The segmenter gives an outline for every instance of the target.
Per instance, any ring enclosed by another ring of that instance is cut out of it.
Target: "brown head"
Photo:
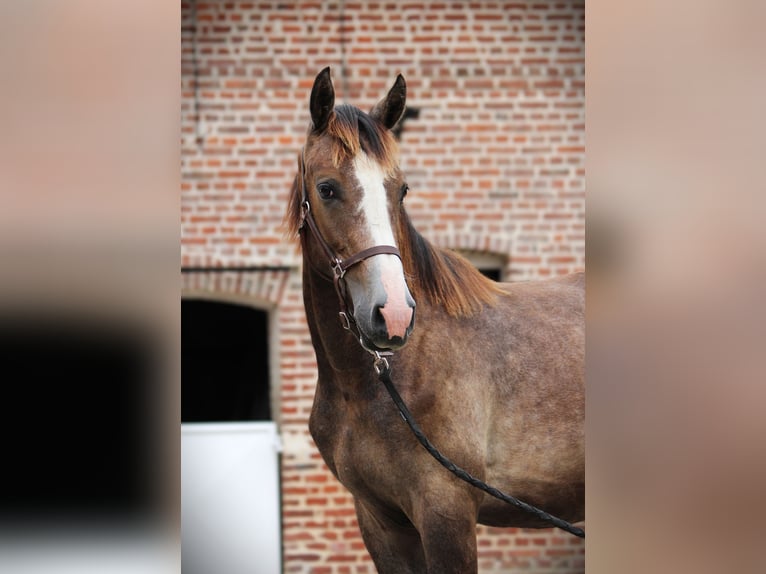
[[[400,74],[389,92],[368,114],[350,105],[335,106],[335,95],[328,67],[316,77],[310,99],[311,125],[303,152],[302,161],[293,191],[288,217],[295,230],[299,220],[302,199],[301,172],[306,195],[316,226],[329,247],[342,260],[372,247],[382,245],[399,247],[395,230],[402,228],[403,209],[401,204],[408,188],[398,164],[398,147],[391,130],[401,118],[405,110],[406,88],[404,79]],[[408,287],[401,259],[390,252],[372,256],[349,269],[344,276],[348,302],[352,307],[357,326],[366,345],[373,349],[398,349],[405,344],[414,324],[415,302]],[[316,269],[329,269],[327,257],[316,238],[303,232],[303,254]]]

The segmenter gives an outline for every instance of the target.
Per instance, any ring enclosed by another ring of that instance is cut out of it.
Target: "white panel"
[[[182,496],[182,574],[280,574],[281,568],[280,492],[278,454],[280,446],[275,423],[269,422],[247,423],[191,423],[182,425],[182,470],[181,474]]]

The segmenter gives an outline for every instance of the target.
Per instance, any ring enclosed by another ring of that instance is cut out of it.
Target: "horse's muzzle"
[[[373,344],[380,349],[397,350],[405,345],[414,327],[415,315],[415,304],[412,300],[410,304],[399,307],[394,307],[387,305],[376,307],[373,313],[371,334]]]
[[[415,302],[406,283],[400,260],[392,255],[380,255],[365,266],[350,270],[346,277],[348,290],[353,308],[354,317],[364,345],[373,350],[396,350],[404,346],[413,329],[415,317]]]

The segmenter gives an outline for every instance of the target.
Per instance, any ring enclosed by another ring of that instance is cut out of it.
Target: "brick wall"
[[[419,231],[441,246],[503,256],[505,276],[513,280],[539,278],[584,268],[584,4],[575,2],[182,2],[182,253],[184,266],[282,266],[260,283],[250,275],[222,280],[214,274],[184,276],[184,290],[253,296],[256,303],[273,309],[272,319],[278,322],[279,423],[285,446],[282,471],[285,572],[375,572],[359,537],[350,497],[326,470],[306,429],[317,374],[300,295],[299,255],[279,226],[309,120],[308,98],[315,75],[326,65],[332,65],[338,99],[367,109],[386,93],[398,72],[408,80],[408,104],[421,110],[418,118],[406,121],[401,141],[402,165],[409,181],[408,210]],[[584,544],[562,532],[480,528],[480,572],[584,572]]]

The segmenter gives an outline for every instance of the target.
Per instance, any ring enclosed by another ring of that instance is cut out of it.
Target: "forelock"
[[[354,158],[361,150],[380,164],[385,173],[391,173],[398,165],[398,146],[391,132],[374,119],[354,106],[344,104],[336,107],[328,123],[326,133],[332,137],[331,150],[333,164],[337,167],[345,160]]]

